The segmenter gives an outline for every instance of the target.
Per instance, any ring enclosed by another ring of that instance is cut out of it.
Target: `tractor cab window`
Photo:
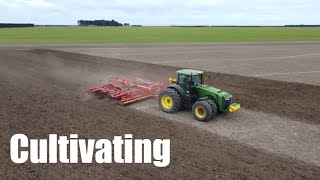
[[[188,81],[189,83],[191,81],[191,77],[189,76],[183,75],[179,75],[178,80],[178,84],[185,90],[187,90]]]
[[[201,84],[202,84],[202,76],[201,75],[197,75],[192,77],[193,78],[192,82],[193,80],[194,85]]]
[[[202,76],[200,75],[196,75],[192,76],[192,78],[191,80],[191,76],[183,75],[179,75],[178,79],[178,83],[183,89],[188,90],[192,87],[196,86],[198,84],[202,84]]]
[[[179,75],[178,80],[178,84],[186,83],[187,82],[191,82],[191,76],[181,75]],[[196,84],[202,84],[202,76],[200,75],[195,75],[193,76],[192,77],[192,82]]]
[[[178,84],[179,84],[181,85],[186,84],[191,81],[191,77],[189,76],[183,75],[179,75],[178,80]]]

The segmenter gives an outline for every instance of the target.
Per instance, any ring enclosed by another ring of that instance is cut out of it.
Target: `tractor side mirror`
[[[167,80],[171,83],[176,83],[178,81],[174,78],[170,78]]]

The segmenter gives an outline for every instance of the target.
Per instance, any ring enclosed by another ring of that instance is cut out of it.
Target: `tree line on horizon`
[[[79,26],[123,26],[123,24],[116,21],[112,19],[111,21],[109,20],[79,20],[78,23]]]
[[[36,25],[29,23],[23,23],[25,24],[21,23],[0,23],[0,28],[18,28],[29,27],[33,27]]]

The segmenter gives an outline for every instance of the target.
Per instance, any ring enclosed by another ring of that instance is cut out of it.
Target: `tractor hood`
[[[228,99],[232,98],[232,95],[228,93],[217,88],[216,88],[206,85],[199,84],[197,87],[198,88],[209,91],[215,94],[219,94],[220,95],[226,99]]]

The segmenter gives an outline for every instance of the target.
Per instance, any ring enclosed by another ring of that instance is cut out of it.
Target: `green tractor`
[[[194,118],[200,121],[208,121],[215,118],[218,112],[232,112],[236,111],[240,108],[240,104],[232,103],[232,95],[226,92],[221,90],[204,84],[204,72],[196,70],[185,69],[177,71],[178,79],[173,78],[169,78],[169,80],[172,84],[160,93],[158,101],[160,106],[161,110],[167,113],[175,113],[182,109],[187,108],[192,108]]]

